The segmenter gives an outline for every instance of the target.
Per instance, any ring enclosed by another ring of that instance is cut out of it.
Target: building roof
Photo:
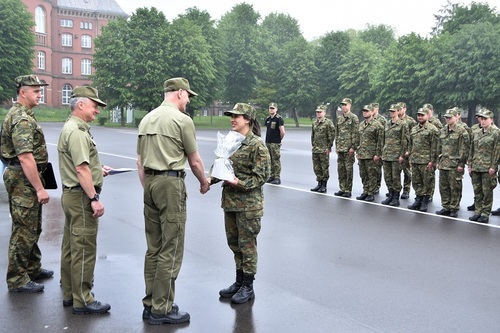
[[[81,11],[94,12],[102,14],[107,14],[126,17],[128,16],[118,4],[115,0],[58,0],[58,7],[62,9],[81,10]]]

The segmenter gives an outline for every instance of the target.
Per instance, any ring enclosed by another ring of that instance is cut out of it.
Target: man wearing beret
[[[42,268],[41,260],[42,256],[40,249],[37,244],[42,230],[42,205],[49,202],[49,195],[45,189],[41,175],[48,162],[48,154],[43,131],[34,118],[33,108],[39,105],[42,87],[49,85],[34,75],[24,75],[16,78],[17,100],[7,114],[2,126],[1,141],[1,155],[7,166],[3,176],[4,182],[9,198],[9,205],[12,222],[12,228],[8,253],[9,261],[7,271],[7,284],[9,291],[32,293],[43,291],[44,285],[34,281],[52,277],[54,271]]]
[[[57,146],[59,158],[59,165],[63,191],[61,199],[65,220],[61,251],[61,284],[63,292],[63,306],[73,306],[73,314],[103,314],[110,310],[110,305],[96,300],[92,291],[96,258],[97,236],[99,219],[104,213],[104,207],[99,197],[103,184],[103,177],[108,174],[109,168],[101,165],[95,142],[90,132],[90,127],[88,123],[93,121],[100,112],[99,106],[105,107],[106,103],[99,99],[97,90],[89,86],[74,87],[70,101],[71,115],[62,128]]]
[[[200,193],[205,194],[210,186],[204,173],[204,165],[197,148],[194,123],[191,118],[185,111],[190,98],[198,95],[190,87],[188,79],[178,77],[166,80],[164,84],[164,101],[160,106],[147,114],[140,122],[137,145],[137,162],[139,178],[144,189],[144,212],[147,249],[145,257],[144,274],[146,295],[143,299],[143,319],[149,319],[150,324],[160,325],[164,323],[177,324],[190,321],[189,313],[179,311],[178,306],[174,304],[175,292],[175,283],[181,268],[184,250],[184,241],[186,218],[186,187],[184,182],[185,174],[184,168],[187,160],[193,173],[200,183]]]

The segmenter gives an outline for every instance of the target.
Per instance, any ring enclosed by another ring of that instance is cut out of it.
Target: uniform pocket
[[[92,236],[96,235],[97,232],[97,228],[89,227],[73,227],[72,230],[72,234],[76,236]]]

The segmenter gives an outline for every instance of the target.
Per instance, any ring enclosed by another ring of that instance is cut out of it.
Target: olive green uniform
[[[343,115],[338,116],[336,127],[336,151],[338,155],[337,159],[339,187],[341,192],[347,193],[351,193],[352,189],[353,175],[353,165],[355,161],[355,154],[350,155],[349,152],[350,149],[356,150],[356,148],[359,144],[359,131],[358,133],[359,120],[357,116],[350,111],[347,115]]]
[[[410,160],[412,171],[412,184],[417,196],[430,196],[433,192],[432,186],[436,182],[432,180],[435,176],[435,166],[437,162],[438,138],[439,133],[435,126],[431,124],[427,121],[424,125],[415,125],[411,131],[410,138]],[[429,163],[433,164],[431,171],[427,167]]]
[[[103,173],[96,145],[90,132],[90,126],[80,118],[73,115],[66,121],[61,131],[58,143],[59,166],[63,190],[61,199],[65,220],[61,250],[61,283],[64,300],[73,300],[73,306],[77,308],[86,307],[95,301],[92,291],[97,248],[97,236],[99,219],[93,216],[94,212],[91,206],[91,200],[80,185],[77,174],[76,167],[85,163],[89,166],[91,172],[93,184],[97,193],[101,192],[103,181]]]
[[[377,185],[376,192],[378,192],[381,186],[382,177],[383,171],[383,165],[382,161],[376,165],[377,167]],[[377,116],[373,118],[382,124],[382,125],[384,129],[387,122],[387,119],[379,114],[377,114]]]
[[[403,184],[403,192],[409,193],[410,191],[411,184],[412,180],[412,172],[410,167],[409,156],[405,156],[405,157],[402,164],[402,170],[404,175]],[[410,132],[414,126],[418,124],[415,119],[407,115],[404,116],[406,117],[401,118],[407,125]]]
[[[145,258],[144,274],[146,295],[143,299],[144,306],[152,306],[151,314],[164,315],[171,311],[175,296],[175,282],[179,274],[183,258],[186,217],[186,189],[184,179],[185,175],[184,170],[187,159],[187,155],[198,150],[196,140],[194,123],[187,113],[179,111],[174,104],[164,101],[160,106],[146,115],[139,125],[137,148],[145,174],[144,183],[144,212],[147,247]]]
[[[360,176],[363,184],[363,193],[364,193],[370,196],[374,194],[377,188],[378,176],[378,165],[383,163],[380,159],[375,162],[374,160],[374,156],[381,157],[382,153],[384,133],[384,127],[380,122],[372,118],[370,121],[363,120],[359,126],[359,145],[356,150],[357,152]]]
[[[311,139],[313,169],[316,177],[316,181],[320,182],[329,180],[330,155],[325,153],[326,149],[331,151],[335,137],[335,128],[331,120],[324,117],[321,119],[316,119],[312,126]]]
[[[43,171],[48,161],[48,156],[44,134],[41,127],[37,124],[33,110],[15,102],[6,116],[2,127],[1,142],[1,156],[9,163],[3,175],[5,188],[8,194],[10,213],[12,220],[12,227],[8,253],[7,284],[9,290],[20,288],[28,283],[41,272],[41,261],[42,255],[38,243],[39,238],[42,231],[42,206],[38,201],[36,190],[25,176],[17,156],[24,153],[32,153],[39,172]]]
[[[399,160],[400,157],[404,157],[405,152],[408,151],[409,139],[409,132],[407,124],[403,120],[399,119],[394,123],[390,119],[385,126],[384,144],[382,152],[382,156],[384,173],[384,178],[387,188],[399,194],[402,188],[401,181],[401,173],[402,169]]]

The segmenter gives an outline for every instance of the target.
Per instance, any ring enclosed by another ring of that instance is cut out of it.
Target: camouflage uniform
[[[410,136],[410,146],[409,150],[410,154],[409,158],[412,170],[412,184],[417,196],[428,198],[433,192],[431,187],[433,183],[432,179],[435,177],[434,169],[437,162],[438,137],[439,133],[435,126],[431,124],[428,121],[423,125],[418,124],[412,128]],[[433,164],[431,171],[427,167],[429,163]]]
[[[48,162],[48,154],[44,134],[41,127],[37,124],[32,110],[19,103],[15,103],[6,115],[2,128],[1,145],[1,156],[10,162],[3,175],[4,182],[9,198],[9,205],[12,222],[12,231],[10,239],[8,252],[9,262],[7,270],[7,283],[9,290],[21,287],[28,283],[41,272],[41,259],[42,255],[37,243],[42,230],[42,206],[38,201],[36,190],[26,178],[17,156],[24,153],[32,153],[40,173]]]
[[[382,156],[385,182],[388,189],[394,191],[399,195],[402,189],[401,180],[401,163],[399,162],[399,158],[404,156],[405,152],[408,151],[409,137],[409,132],[407,124],[399,118],[396,123],[392,123],[392,119],[388,121],[385,126],[385,131],[384,144],[382,152]]]
[[[316,182],[327,182],[329,179],[329,173],[330,155],[325,153],[326,149],[331,151],[335,137],[335,127],[330,119],[325,117],[321,120],[317,119],[312,126],[311,138],[312,150],[312,155],[313,169],[316,176]]]
[[[458,211],[460,207],[460,203],[462,195],[462,182],[464,170],[458,172],[457,168],[465,168],[469,150],[469,136],[464,127],[457,124],[450,128],[448,124],[440,130],[438,155],[439,153],[439,189],[441,197],[441,205],[445,211],[454,212]],[[446,113],[445,117],[453,116],[453,111]]]
[[[280,179],[281,170],[280,153],[281,145],[282,145],[281,141],[280,126],[284,126],[284,119],[279,115],[277,114],[273,117],[269,116],[265,121],[266,127],[267,127],[266,134],[266,147],[268,148],[271,159],[271,179]]]
[[[491,212],[493,201],[493,190],[497,185],[497,172],[490,176],[489,171],[490,168],[497,170],[499,161],[500,152],[500,130],[493,123],[487,131],[483,129],[474,131],[473,143],[471,142],[470,154],[469,159],[475,200],[475,215],[488,218]]]
[[[381,157],[382,153],[384,133],[384,127],[380,122],[372,118],[370,121],[363,120],[359,125],[359,144],[356,150],[358,160],[360,175],[363,186],[363,193],[372,196],[375,192],[377,188],[378,174],[378,165],[382,164],[381,160],[374,161],[375,156]]]
[[[337,160],[337,168],[340,192],[351,193],[353,180],[353,165],[355,161],[355,157],[354,154],[350,155],[348,150],[352,149],[355,150],[359,143],[359,134],[358,130],[359,122],[358,116],[350,112],[346,115],[340,115],[337,119],[335,141],[336,139],[336,151],[338,155]]]
[[[382,162],[381,162],[377,164],[377,187],[376,192],[378,192],[381,186],[382,176],[383,170],[382,172],[383,164]],[[379,114],[373,118],[378,121],[382,124],[382,125],[384,129],[387,122],[387,119]]]
[[[404,160],[402,164],[402,170],[404,175],[403,188],[403,192],[409,193],[410,191],[411,184],[412,180],[412,172],[410,167],[409,156],[405,156]],[[411,132],[412,128],[417,125],[417,124],[416,120],[411,117],[407,115],[404,116],[406,117],[401,118],[402,121],[406,123],[407,126],[409,131]]]

